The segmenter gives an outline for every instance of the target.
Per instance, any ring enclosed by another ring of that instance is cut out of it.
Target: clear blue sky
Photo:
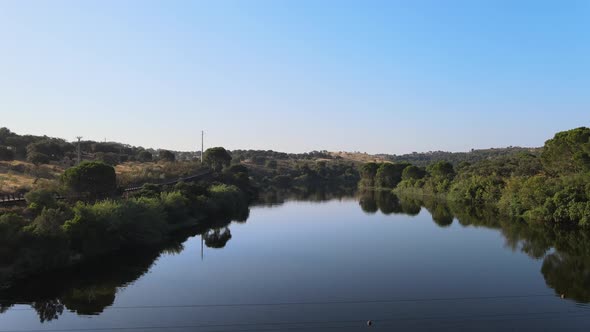
[[[78,135],[97,140],[104,139],[145,146],[193,151],[200,143],[200,129],[206,129],[206,145],[299,152],[322,149],[392,153],[435,150],[465,151],[470,149],[513,145],[540,146],[557,131],[590,125],[590,1],[468,1],[299,1],[18,1],[0,1],[0,124],[20,133],[47,134],[72,140]]]

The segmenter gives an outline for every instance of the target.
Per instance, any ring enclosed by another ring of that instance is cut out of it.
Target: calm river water
[[[590,249],[590,238],[586,234],[532,227],[499,220],[483,211],[451,206],[435,201],[423,202],[411,199],[400,199],[388,193],[367,193],[355,197],[318,201],[287,201],[280,204],[253,206],[246,222],[224,225],[203,235],[181,234],[177,242],[166,247],[110,256],[64,273],[37,277],[1,294],[0,331],[325,331],[363,331],[371,329],[397,331],[468,331],[526,330],[545,331],[590,330]]]

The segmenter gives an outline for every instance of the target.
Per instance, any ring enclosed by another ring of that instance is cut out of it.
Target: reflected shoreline
[[[327,188],[316,190],[310,188],[294,191],[276,191],[263,193],[253,207],[274,207],[290,201],[324,202],[331,200],[357,200],[360,207],[367,214],[399,215],[416,216],[426,210],[437,227],[446,228],[456,225],[463,227],[483,227],[499,231],[505,239],[505,246],[514,252],[521,252],[536,260],[542,260],[541,273],[548,287],[552,288],[557,295],[581,303],[590,303],[590,233],[578,230],[574,232],[545,225],[529,225],[500,218],[493,210],[462,205],[426,197],[397,196],[389,191],[363,191],[357,192],[353,189],[331,190]],[[45,322],[57,319],[67,310],[80,315],[98,315],[113,304],[119,289],[128,285],[145,275],[162,255],[179,254],[184,250],[183,243],[192,237],[200,235],[205,247],[222,250],[232,238],[230,227],[232,222],[246,223],[249,211],[238,220],[217,220],[203,229],[196,228],[178,232],[164,245],[122,252],[95,259],[77,266],[21,280],[10,288],[0,291],[0,315],[19,303],[29,305],[36,311],[40,321]]]
[[[362,191],[358,193],[360,207],[368,214],[374,214],[380,212],[385,215],[398,214],[413,216],[419,214],[422,207],[427,210],[435,224],[442,228],[450,227],[455,221],[462,227],[482,227],[499,231],[505,239],[505,246],[514,252],[521,252],[533,259],[543,261],[540,273],[543,275],[547,286],[553,289],[556,295],[580,303],[590,303],[590,232],[586,230],[565,228],[557,225],[535,224],[529,224],[501,217],[494,209],[489,208],[464,205],[430,196],[396,195],[389,191]]]

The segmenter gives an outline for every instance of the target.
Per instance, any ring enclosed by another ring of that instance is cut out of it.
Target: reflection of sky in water
[[[587,302],[586,280],[579,280],[588,266],[587,250],[571,246],[577,240],[570,235],[567,252],[549,250],[543,237],[557,236],[519,227],[500,229],[500,222],[480,212],[477,219],[441,203],[427,202],[422,209],[417,201],[395,199],[387,194],[361,195],[360,202],[351,200],[334,200],[324,203],[291,201],[276,207],[253,207],[246,223],[234,223],[229,226],[231,239],[224,238],[225,227],[211,237],[226,244],[224,248],[210,248],[202,245],[200,236],[189,238],[182,247],[171,248],[162,253],[146,254],[142,262],[129,260],[114,267],[103,268],[96,266],[97,271],[90,282],[76,281],[53,296],[66,306],[59,318],[40,324],[38,314],[27,305],[15,305],[0,316],[0,330],[109,328],[116,327],[187,326],[173,331],[221,331],[298,328],[305,330],[323,330],[327,328],[355,331],[364,327],[362,321],[375,320],[375,328],[396,328],[416,330],[498,329],[509,328],[521,330],[556,330],[585,327],[590,321],[586,307],[558,297],[545,281],[560,291],[567,290],[566,297]],[[298,304],[239,306],[168,307],[174,305],[209,304],[271,304],[305,302]],[[35,305],[49,317],[61,307],[39,302]],[[98,316],[79,315],[68,311],[74,309],[79,313],[102,311],[101,304],[108,307]],[[402,300],[389,302],[365,302],[374,300]],[[464,227],[468,225],[489,227]]]

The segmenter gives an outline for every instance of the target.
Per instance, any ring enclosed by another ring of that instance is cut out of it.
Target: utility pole
[[[204,132],[202,129],[201,134],[202,134],[201,145],[201,164],[203,164],[204,145]]]
[[[77,156],[77,164],[79,165],[81,162],[81,139],[84,137],[80,136],[75,137],[78,139]]]

